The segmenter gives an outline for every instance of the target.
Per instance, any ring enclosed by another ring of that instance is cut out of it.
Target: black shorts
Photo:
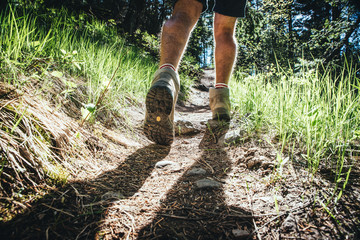
[[[214,4],[213,11],[223,15],[234,17],[245,17],[245,8],[247,0],[213,0]],[[206,11],[209,7],[209,0],[196,0],[203,4],[203,11]],[[176,3],[177,0],[175,0]]]

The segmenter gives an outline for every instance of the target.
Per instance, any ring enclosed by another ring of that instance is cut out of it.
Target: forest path
[[[246,196],[241,197],[245,201],[245,205],[240,207],[230,205],[227,201],[225,190],[231,171],[238,159],[230,155],[225,148],[214,143],[213,137],[217,133],[208,131],[208,121],[211,117],[211,112],[208,103],[208,88],[214,83],[214,70],[206,70],[204,75],[200,82],[191,92],[189,100],[185,103],[177,105],[175,118],[178,135],[170,148],[153,145],[148,145],[141,149],[141,154],[136,156],[139,160],[151,163],[152,169],[144,175],[140,167],[135,175],[146,178],[131,192],[135,193],[109,207],[107,213],[105,222],[101,228],[111,238],[120,235],[125,239],[129,238],[146,239],[224,239],[238,234],[249,237],[254,229],[251,209],[248,206],[248,200]],[[246,154],[242,148],[238,151]],[[228,195],[234,190],[229,189]],[[113,220],[117,223],[114,227]]]
[[[246,137],[242,127],[243,122],[234,118],[229,126],[216,124],[210,120],[211,112],[208,106],[208,88],[214,83],[214,70],[205,70],[204,76],[191,92],[189,101],[176,107],[177,112],[175,116],[180,135],[176,137],[171,147],[160,146],[149,142],[140,132],[143,119],[142,113],[137,119],[139,128],[135,131],[138,140],[115,140],[115,145],[101,143],[101,137],[89,143],[97,160],[96,174],[80,179],[71,180],[61,189],[55,189],[32,206],[31,211],[18,217],[0,229],[1,239],[234,239],[289,238],[310,239],[337,238],[338,232],[334,222],[325,211],[312,211],[321,208],[315,198],[321,199],[329,193],[331,180],[320,178],[311,183],[311,176],[294,155],[292,159],[277,153],[271,136],[258,137]],[[221,139],[226,134],[228,141],[237,139],[240,143],[227,145]],[[102,131],[101,136],[109,135]]]

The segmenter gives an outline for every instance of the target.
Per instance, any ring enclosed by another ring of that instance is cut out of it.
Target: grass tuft
[[[31,79],[39,79],[40,84],[45,84],[50,76],[64,79],[69,76],[85,79],[87,90],[87,103],[96,103],[115,70],[119,65],[119,70],[116,74],[103,104],[110,109],[121,109],[127,102],[127,97],[135,101],[144,96],[157,66],[154,60],[136,47],[127,46],[124,40],[118,34],[115,28],[97,20],[85,20],[82,15],[77,16],[69,14],[65,9],[60,11],[50,10],[48,14],[38,17],[28,13],[20,12],[11,8],[8,12],[3,12],[0,16],[1,35],[3,36],[0,41],[0,64],[3,77],[10,85],[21,86]],[[27,78],[21,78],[17,75],[26,73]]]
[[[334,73],[329,67],[324,73],[304,67],[299,73],[288,73],[280,71],[271,74],[264,73],[236,79],[231,85],[233,103],[240,116],[248,116],[251,121],[250,127],[252,131],[258,131],[262,132],[269,131],[274,132],[278,139],[284,139],[282,148],[291,150],[295,147],[300,150],[301,157],[306,160],[309,170],[314,174],[320,166],[326,166],[335,171],[335,182],[341,178],[346,179],[353,160],[351,154],[354,149],[354,141],[359,138],[360,125],[359,112],[360,107],[359,90],[359,80],[356,76],[357,69],[345,63],[342,72]],[[236,76],[241,76],[239,72]]]

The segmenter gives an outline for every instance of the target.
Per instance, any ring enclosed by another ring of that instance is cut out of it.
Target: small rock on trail
[[[162,160],[164,161],[160,161],[155,164],[155,167],[158,168],[163,168],[167,166],[178,166],[178,164],[174,162],[166,160]]]
[[[233,229],[232,232],[234,236],[235,237],[240,239],[249,237],[250,233],[248,231],[239,229]]]
[[[208,179],[202,179],[195,182],[197,188],[200,189],[217,189],[221,187],[222,185],[221,183],[214,180]]]
[[[101,199],[105,201],[107,200],[120,199],[124,199],[125,197],[120,191],[114,192],[110,191],[112,192],[108,192],[102,195],[101,198]]]
[[[194,168],[190,170],[187,172],[188,177],[189,176],[205,175],[207,173],[205,169],[201,168]]]
[[[177,136],[186,135],[192,135],[196,134],[200,132],[202,127],[195,124],[189,121],[183,120],[177,120],[175,124],[175,132]]]

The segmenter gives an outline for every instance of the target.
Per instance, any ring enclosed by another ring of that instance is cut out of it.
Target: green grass
[[[156,68],[156,62],[144,52],[135,47],[127,46],[124,40],[111,25],[94,20],[85,20],[84,16],[74,16],[63,10],[59,11],[51,10],[46,14],[37,17],[31,14],[18,13],[14,9],[0,16],[1,39],[0,44],[0,64],[3,77],[10,85],[21,86],[30,78],[39,79],[45,83],[50,75],[65,79],[70,76],[84,79],[88,88],[87,103],[96,103],[99,97],[115,71],[119,67],[103,102],[110,109],[123,107],[126,102],[126,97],[136,101],[144,96],[151,80],[152,75]],[[23,74],[28,78],[19,78],[19,74]]]
[[[232,101],[236,110],[243,116],[249,114],[251,120],[249,126],[251,131],[267,132],[272,131],[282,143],[282,148],[286,147],[290,153],[294,148],[300,150],[303,158],[307,161],[309,170],[314,173],[318,170],[320,164],[330,167],[336,172],[335,180],[339,182],[348,178],[349,168],[351,161],[349,154],[352,149],[352,145],[359,136],[360,126],[359,112],[360,108],[360,101],[358,93],[359,87],[359,80],[356,76],[355,68],[348,66],[346,62],[342,72],[335,74],[329,68],[323,74],[305,67],[297,74],[284,72],[279,68],[275,74],[260,74],[236,79],[231,83]],[[235,76],[241,76],[240,72]]]
[[[1,220],[10,219],[19,208],[13,200],[21,201],[42,193],[42,187],[37,186],[54,185],[60,186],[66,183],[68,177],[76,166],[74,158],[79,157],[80,151],[76,147],[76,143],[70,142],[61,156],[57,152],[57,131],[62,131],[55,122],[51,127],[41,124],[45,119],[37,119],[34,114],[26,112],[28,106],[23,106],[21,91],[35,91],[30,93],[35,98],[39,100],[52,97],[52,104],[66,105],[63,102],[72,101],[74,96],[81,101],[83,117],[86,113],[86,106],[97,103],[108,85],[107,91],[95,111],[99,112],[103,109],[113,112],[115,117],[123,117],[127,106],[143,100],[157,67],[156,61],[145,52],[134,46],[128,44],[111,23],[105,23],[80,15],[73,15],[64,10],[52,10],[39,14],[29,11],[25,12],[19,9],[10,9],[0,13],[0,81],[1,87],[6,86],[5,92],[17,96],[8,100],[6,96],[0,96],[0,102],[4,103],[1,110],[0,131],[0,159],[1,195],[8,196],[8,200],[0,202]]]

